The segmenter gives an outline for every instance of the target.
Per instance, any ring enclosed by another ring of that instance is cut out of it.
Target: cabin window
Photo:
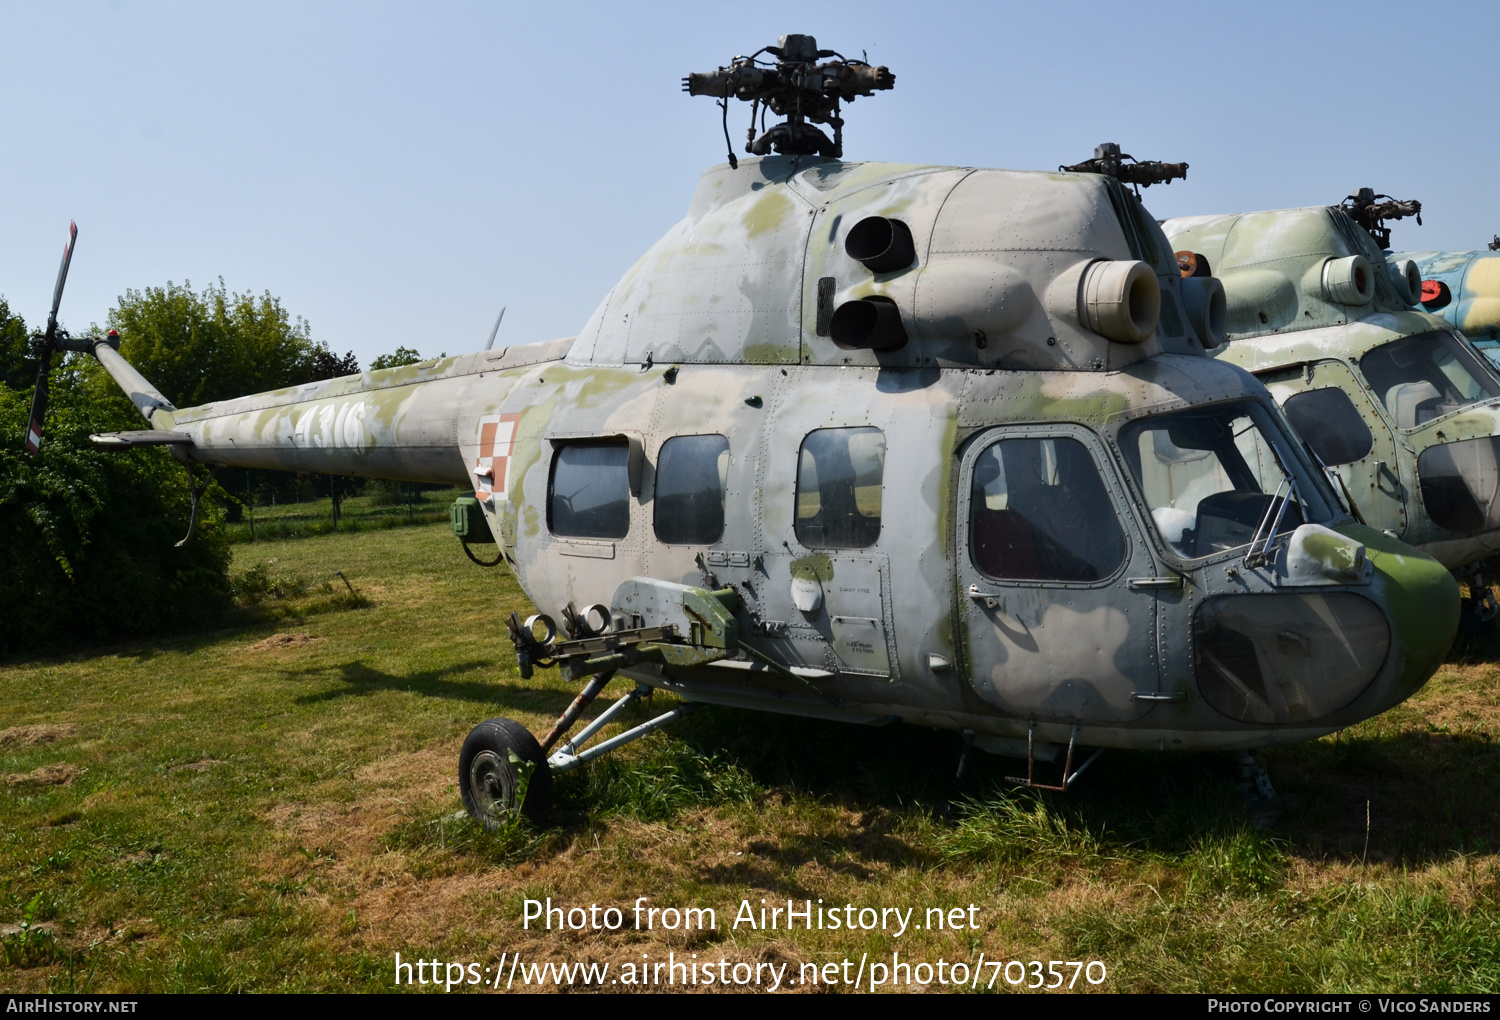
[[[1107,578],[1119,568],[1128,553],[1126,537],[1093,457],[1083,443],[1071,438],[1009,438],[993,444],[978,455],[971,474],[970,545],[973,562],[982,573],[995,579],[1091,582]]]
[[[799,542],[810,548],[863,548],[874,544],[880,535],[885,437],[879,429],[871,427],[820,429],[807,435],[801,447],[797,483],[795,531]]]
[[[1208,556],[1248,544],[1274,504],[1281,515],[1279,533],[1284,534],[1307,521],[1322,522],[1331,519],[1330,505],[1318,478],[1290,454],[1293,446],[1268,409],[1257,402],[1238,402],[1186,410],[1139,420],[1121,430],[1119,446],[1149,508],[1155,527],[1170,550],[1186,558]],[[1277,498],[1290,492],[1288,465],[1296,478],[1296,496],[1281,512]]]
[[[712,544],[722,539],[725,523],[725,497],[730,456],[728,440],[721,434],[671,437],[662,446],[657,461],[654,506],[654,532],[659,541],[670,544]]]
[[[1295,394],[1284,401],[1283,410],[1293,427],[1327,467],[1360,461],[1369,454],[1373,445],[1373,436],[1346,392],[1338,388],[1322,388]]]
[[[1500,436],[1485,436],[1427,447],[1418,457],[1417,470],[1423,501],[1432,520],[1441,527],[1463,534],[1471,534],[1500,527],[1500,501],[1494,498],[1500,487]]]
[[[1500,396],[1500,384],[1465,344],[1447,331],[1435,331],[1391,342],[1367,352],[1359,361],[1360,370],[1399,428],[1410,429],[1490,397]]]
[[[561,446],[555,456],[549,488],[549,526],[553,534],[565,537],[611,539],[625,538],[629,529],[629,443],[622,440],[571,443]]]

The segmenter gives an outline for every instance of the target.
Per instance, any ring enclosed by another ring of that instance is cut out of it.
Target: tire
[[[541,821],[547,814],[553,801],[553,778],[540,745],[527,729],[511,719],[495,718],[481,723],[472,730],[463,743],[460,755],[458,775],[461,797],[468,814],[489,831],[497,831],[514,821],[517,812],[534,821]],[[517,803],[520,785],[518,768],[510,761],[512,752],[516,758],[534,765],[522,803]]]

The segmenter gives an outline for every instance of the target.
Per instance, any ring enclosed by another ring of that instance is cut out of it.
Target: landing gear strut
[[[1247,751],[1238,753],[1235,760],[1236,780],[1235,791],[1245,805],[1249,820],[1258,828],[1268,828],[1279,819],[1283,805],[1272,784],[1267,770],[1258,761],[1252,752]]]
[[[464,806],[472,817],[491,832],[507,826],[518,813],[534,820],[544,817],[552,802],[554,774],[566,772],[677,720],[698,706],[686,703],[586,749],[584,745],[624,709],[652,693],[652,687],[641,685],[623,696],[554,752],[554,748],[622,667],[645,661],[689,664],[720,659],[735,652],[736,640],[732,610],[724,604],[734,593],[684,589],[696,611],[688,638],[681,637],[677,625],[623,628],[605,605],[591,606],[578,615],[570,604],[563,612],[568,638],[559,642],[556,622],[540,614],[523,621],[513,613],[508,624],[521,676],[530,678],[535,668],[559,667],[568,680],[588,682],[540,742],[519,723],[508,719],[489,719],[469,733],[460,755],[459,784]]]
[[[1492,590],[1485,584],[1483,572],[1477,570],[1468,577],[1467,585],[1471,596],[1462,600],[1460,628],[1469,638],[1484,638],[1494,635],[1496,618],[1500,613],[1500,606]]]

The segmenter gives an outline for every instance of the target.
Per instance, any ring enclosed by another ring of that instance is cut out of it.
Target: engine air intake
[[[1114,341],[1137,343],[1149,338],[1156,330],[1161,307],[1161,293],[1152,268],[1141,261],[1097,261],[1088,266],[1082,277],[1079,298],[1079,317],[1085,327]]]

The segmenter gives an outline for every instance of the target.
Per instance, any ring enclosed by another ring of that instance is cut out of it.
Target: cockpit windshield
[[[1387,343],[1368,352],[1359,360],[1359,366],[1376,396],[1383,401],[1390,416],[1400,428],[1410,429],[1482,400],[1500,395],[1500,384],[1465,345],[1448,331],[1433,331]]]
[[[1132,475],[1146,501],[1159,534],[1171,550],[1190,560],[1249,545],[1271,509],[1281,516],[1279,533],[1285,534],[1302,523],[1329,521],[1334,514],[1322,481],[1289,452],[1294,447],[1268,409],[1256,401],[1244,401],[1185,410],[1138,420],[1121,429],[1119,444]],[[1289,495],[1283,512],[1277,497]]]

